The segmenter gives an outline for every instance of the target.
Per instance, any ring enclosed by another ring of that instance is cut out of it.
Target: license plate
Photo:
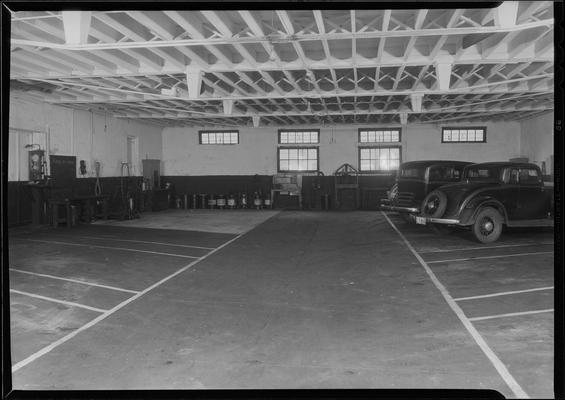
[[[419,217],[417,216],[415,217],[416,221],[417,224],[426,225],[426,219],[423,217]]]

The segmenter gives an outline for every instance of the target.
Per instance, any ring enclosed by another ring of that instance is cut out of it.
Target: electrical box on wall
[[[160,189],[160,168],[161,160],[157,159],[142,159],[143,175],[143,184],[145,190]]]

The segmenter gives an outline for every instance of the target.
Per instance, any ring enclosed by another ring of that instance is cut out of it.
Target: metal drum
[[[207,201],[206,203],[207,197],[207,195],[205,194],[200,194],[200,207],[198,208],[205,209],[207,206]]]
[[[227,200],[227,204],[228,208],[233,209],[236,207],[236,200],[233,194],[230,194]]]
[[[215,208],[217,204],[217,200],[215,199],[213,194],[212,193],[208,199],[208,208],[213,209]]]
[[[217,199],[216,202],[217,207],[221,209],[224,209],[226,205],[226,199],[224,195],[223,194],[219,194]]]

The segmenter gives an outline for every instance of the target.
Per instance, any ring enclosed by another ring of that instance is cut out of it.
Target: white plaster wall
[[[551,157],[554,153],[554,112],[549,113],[526,120],[521,121],[521,156],[529,158],[530,162],[536,163],[540,168],[542,162],[546,162],[547,173],[550,174],[551,164]]]
[[[520,157],[520,123],[506,121],[493,123],[472,123],[458,124],[454,123],[409,125],[403,130],[403,161],[423,160],[430,159],[470,161],[474,162],[507,161],[511,158]],[[486,126],[486,143],[441,143],[442,127],[467,127],[470,126]]]
[[[163,133],[163,175],[235,175],[264,174],[269,175],[277,173],[277,153],[278,127],[243,127],[239,129],[240,143],[236,145],[198,145],[198,128],[164,128]],[[402,161],[429,159],[445,159],[466,160],[478,162],[489,161],[501,161],[520,156],[520,124],[516,122],[480,124],[487,127],[487,143],[441,144],[441,125],[409,125],[402,129]],[[331,174],[345,162],[358,168],[358,128],[374,126],[339,125],[334,127],[321,127],[319,148],[320,170],[327,175]],[[469,124],[449,124],[448,126],[469,126]],[[292,127],[297,130],[302,127]]]
[[[107,116],[103,113],[92,113],[87,111],[75,110],[19,98],[11,97],[10,102],[10,116],[9,124],[10,128],[45,132],[49,132],[50,146],[50,153],[54,155],[69,155],[77,157],[77,177],[80,159],[86,161],[88,176],[95,176],[94,164],[97,160],[101,164],[100,177],[121,176],[121,162],[127,160],[127,135],[138,137],[139,147],[139,161],[132,169],[132,175],[142,175],[141,158],[162,159],[162,128],[151,124],[145,124],[125,119],[119,119]],[[9,169],[10,181],[17,177],[14,151],[16,147],[14,138],[10,137]],[[27,181],[27,171],[20,171],[19,178]],[[19,165],[26,168],[25,159]],[[27,153],[23,152],[20,158],[25,157]]]

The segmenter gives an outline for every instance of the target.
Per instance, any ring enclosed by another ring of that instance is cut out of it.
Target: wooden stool
[[[57,228],[60,223],[66,223],[66,226],[69,228],[76,225],[77,219],[77,212],[76,207],[70,204],[69,201],[51,201],[50,203],[52,216],[53,226]]]

